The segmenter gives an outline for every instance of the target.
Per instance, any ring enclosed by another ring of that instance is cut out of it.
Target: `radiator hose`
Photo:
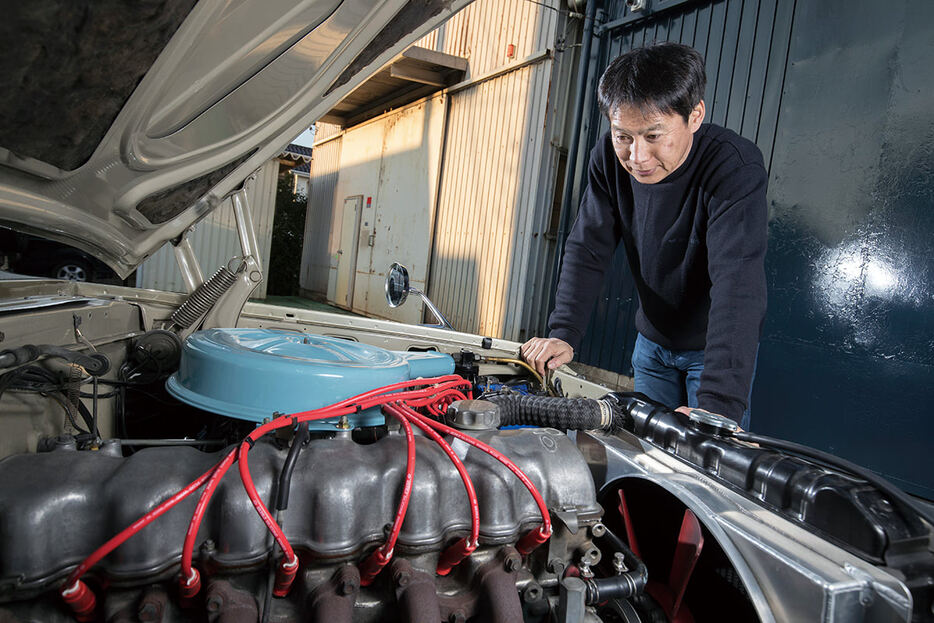
[[[485,396],[482,399],[498,406],[500,419],[499,426],[528,425],[569,430],[600,430],[612,433],[620,428],[623,416],[617,401],[607,397],[599,399],[536,396],[513,393],[502,393]]]

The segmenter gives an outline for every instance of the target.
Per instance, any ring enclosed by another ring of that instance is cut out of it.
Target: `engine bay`
[[[632,395],[617,394],[566,373],[543,379],[511,356],[509,343],[433,329],[407,334],[395,323],[322,316],[315,321],[248,303],[241,328],[180,332],[166,323],[177,302],[168,295],[91,296],[92,284],[68,293],[33,284],[0,311],[3,340],[0,415],[8,432],[0,445],[0,617],[14,622],[65,621],[605,621],[722,620],[776,620],[776,604],[787,598],[723,532],[724,500],[776,518],[782,533],[826,556],[837,556],[890,592],[856,607],[891,614],[925,608],[932,568],[926,527],[860,481],[806,461],[751,448]],[[721,484],[717,505],[678,493],[677,482],[692,478],[712,492],[711,477]],[[803,571],[817,599],[838,579]]]

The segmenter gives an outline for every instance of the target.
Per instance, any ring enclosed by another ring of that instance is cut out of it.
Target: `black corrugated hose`
[[[515,393],[502,393],[485,396],[482,399],[496,404],[500,411],[500,425],[530,425],[548,427],[566,430],[601,430],[611,432],[618,430],[622,415],[616,402],[609,398],[596,399],[555,397],[524,395]]]

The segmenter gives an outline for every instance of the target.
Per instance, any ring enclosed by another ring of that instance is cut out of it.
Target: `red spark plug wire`
[[[324,408],[280,417],[259,427],[250,433],[240,448],[238,455],[240,476],[245,489],[259,515],[273,535],[285,555],[277,573],[275,596],[285,596],[297,571],[298,560],[281,529],[273,519],[258,493],[249,471],[247,454],[253,443],[271,431],[300,422],[337,417],[391,401],[409,397],[419,398],[468,383],[456,374],[445,377],[404,381],[366,392]],[[389,562],[402,522],[398,514],[394,534],[386,544],[371,555],[372,563],[378,565],[372,575],[377,575],[382,567]],[[389,391],[419,385],[427,385],[442,381],[438,387],[430,387],[420,390],[398,392],[390,395],[382,395]],[[409,493],[404,495],[405,509],[400,505],[401,516],[403,520],[411,487],[409,482]],[[412,442],[412,461],[411,468],[414,476],[414,436]],[[408,423],[402,425],[410,430]]]
[[[207,482],[218,466],[214,466],[182,489],[153,509],[145,514],[94,551],[77,566],[67,578],[60,591],[63,598],[70,606],[79,621],[93,620],[96,601],[93,593],[80,578],[90,569],[115,549],[163,514],[175,506]]]
[[[443,432],[472,445],[496,459],[516,475],[529,491],[536,503],[542,516],[542,523],[539,528],[530,532],[520,539],[516,546],[518,551],[524,556],[549,539],[552,532],[550,516],[547,507],[543,498],[529,478],[507,457],[492,447],[455,429],[424,416],[407,407],[403,406],[409,418],[416,418],[437,430]]]
[[[394,548],[403,524],[411,496],[414,474],[416,456],[414,435],[406,414],[392,404],[385,404],[384,410],[397,419],[405,432],[406,440],[407,454],[405,478],[397,512],[388,538],[384,544],[373,552],[360,566],[361,586],[368,586],[392,558]]]
[[[115,549],[210,480],[213,487],[203,492],[187,532],[183,554],[182,584],[190,586],[200,581],[191,562],[194,542],[208,504],[218,484],[236,458],[235,451],[231,451],[222,461],[109,540],[90,555],[69,575],[61,589],[61,594],[80,620],[93,620],[96,601],[93,593],[80,579],[86,572]],[[255,430],[249,437],[255,440],[270,431],[299,422],[337,417],[355,412],[360,402],[366,402],[359,408],[367,408],[393,400],[408,398],[421,398],[461,386],[470,384],[457,374],[440,377],[403,381],[369,391],[324,408],[299,413],[292,416],[283,416]],[[249,487],[245,481],[248,495],[252,492],[251,501],[275,536],[281,536],[280,547],[288,544],[280,528],[273,529],[266,520],[269,515],[246,471]],[[282,549],[292,555],[285,558],[280,571],[294,578],[299,561],[290,547]],[[413,391],[396,391],[412,387],[436,385]],[[245,458],[244,445],[239,449]],[[393,391],[398,392],[388,396],[383,395]],[[345,407],[354,404],[354,409]],[[281,587],[277,578],[277,589]],[[282,594],[288,591],[287,585]]]
[[[192,599],[200,590],[201,585],[199,572],[192,565],[193,550],[198,531],[209,501],[214,491],[222,478],[236,458],[236,450],[231,450],[214,469],[207,483],[200,496],[187,531],[183,545],[180,579],[179,578],[180,594],[183,599]]]
[[[465,487],[470,506],[471,520],[471,531],[469,536],[456,542],[443,552],[439,560],[436,571],[438,575],[447,575],[451,569],[472,553],[477,548],[479,539],[479,505],[475,489],[471,479],[462,461],[440,434],[419,419],[411,417],[399,408],[399,412],[409,417],[411,423],[417,426],[436,442],[450,459],[460,475]]]

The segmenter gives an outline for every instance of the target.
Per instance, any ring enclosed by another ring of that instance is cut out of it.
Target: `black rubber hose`
[[[94,353],[90,355],[85,355],[79,352],[52,345],[27,345],[0,352],[0,368],[10,367],[24,364],[37,359],[41,356],[57,357],[82,366],[91,376],[99,376],[105,374],[110,368],[110,361],[106,356],[100,353]]]
[[[793,442],[742,431],[733,434],[734,439],[786,451],[808,458],[814,459],[832,467],[838,468],[857,476],[873,485],[898,504],[905,513],[918,515],[934,527],[934,513],[924,508],[898,487],[870,470],[832,454]]]
[[[648,580],[648,571],[645,565],[620,538],[607,529],[602,538],[608,541],[613,549],[622,553],[624,557],[624,561],[629,571],[609,577],[592,578],[585,581],[587,588],[587,605],[595,605],[610,599],[627,599],[643,593]]]
[[[484,397],[484,399],[497,405],[500,410],[500,425],[529,425],[571,430],[601,430],[610,431],[615,429],[616,415],[615,401],[578,398],[551,397],[504,393]]]
[[[39,351],[37,347],[33,345],[26,345],[17,348],[5,350],[0,353],[0,368],[7,368],[21,365],[37,359],[39,355]]]
[[[305,422],[299,425],[282,468],[280,475],[278,486],[276,505],[277,510],[286,510],[288,505],[290,484],[292,476],[298,455],[309,436],[309,430],[308,423]]]

